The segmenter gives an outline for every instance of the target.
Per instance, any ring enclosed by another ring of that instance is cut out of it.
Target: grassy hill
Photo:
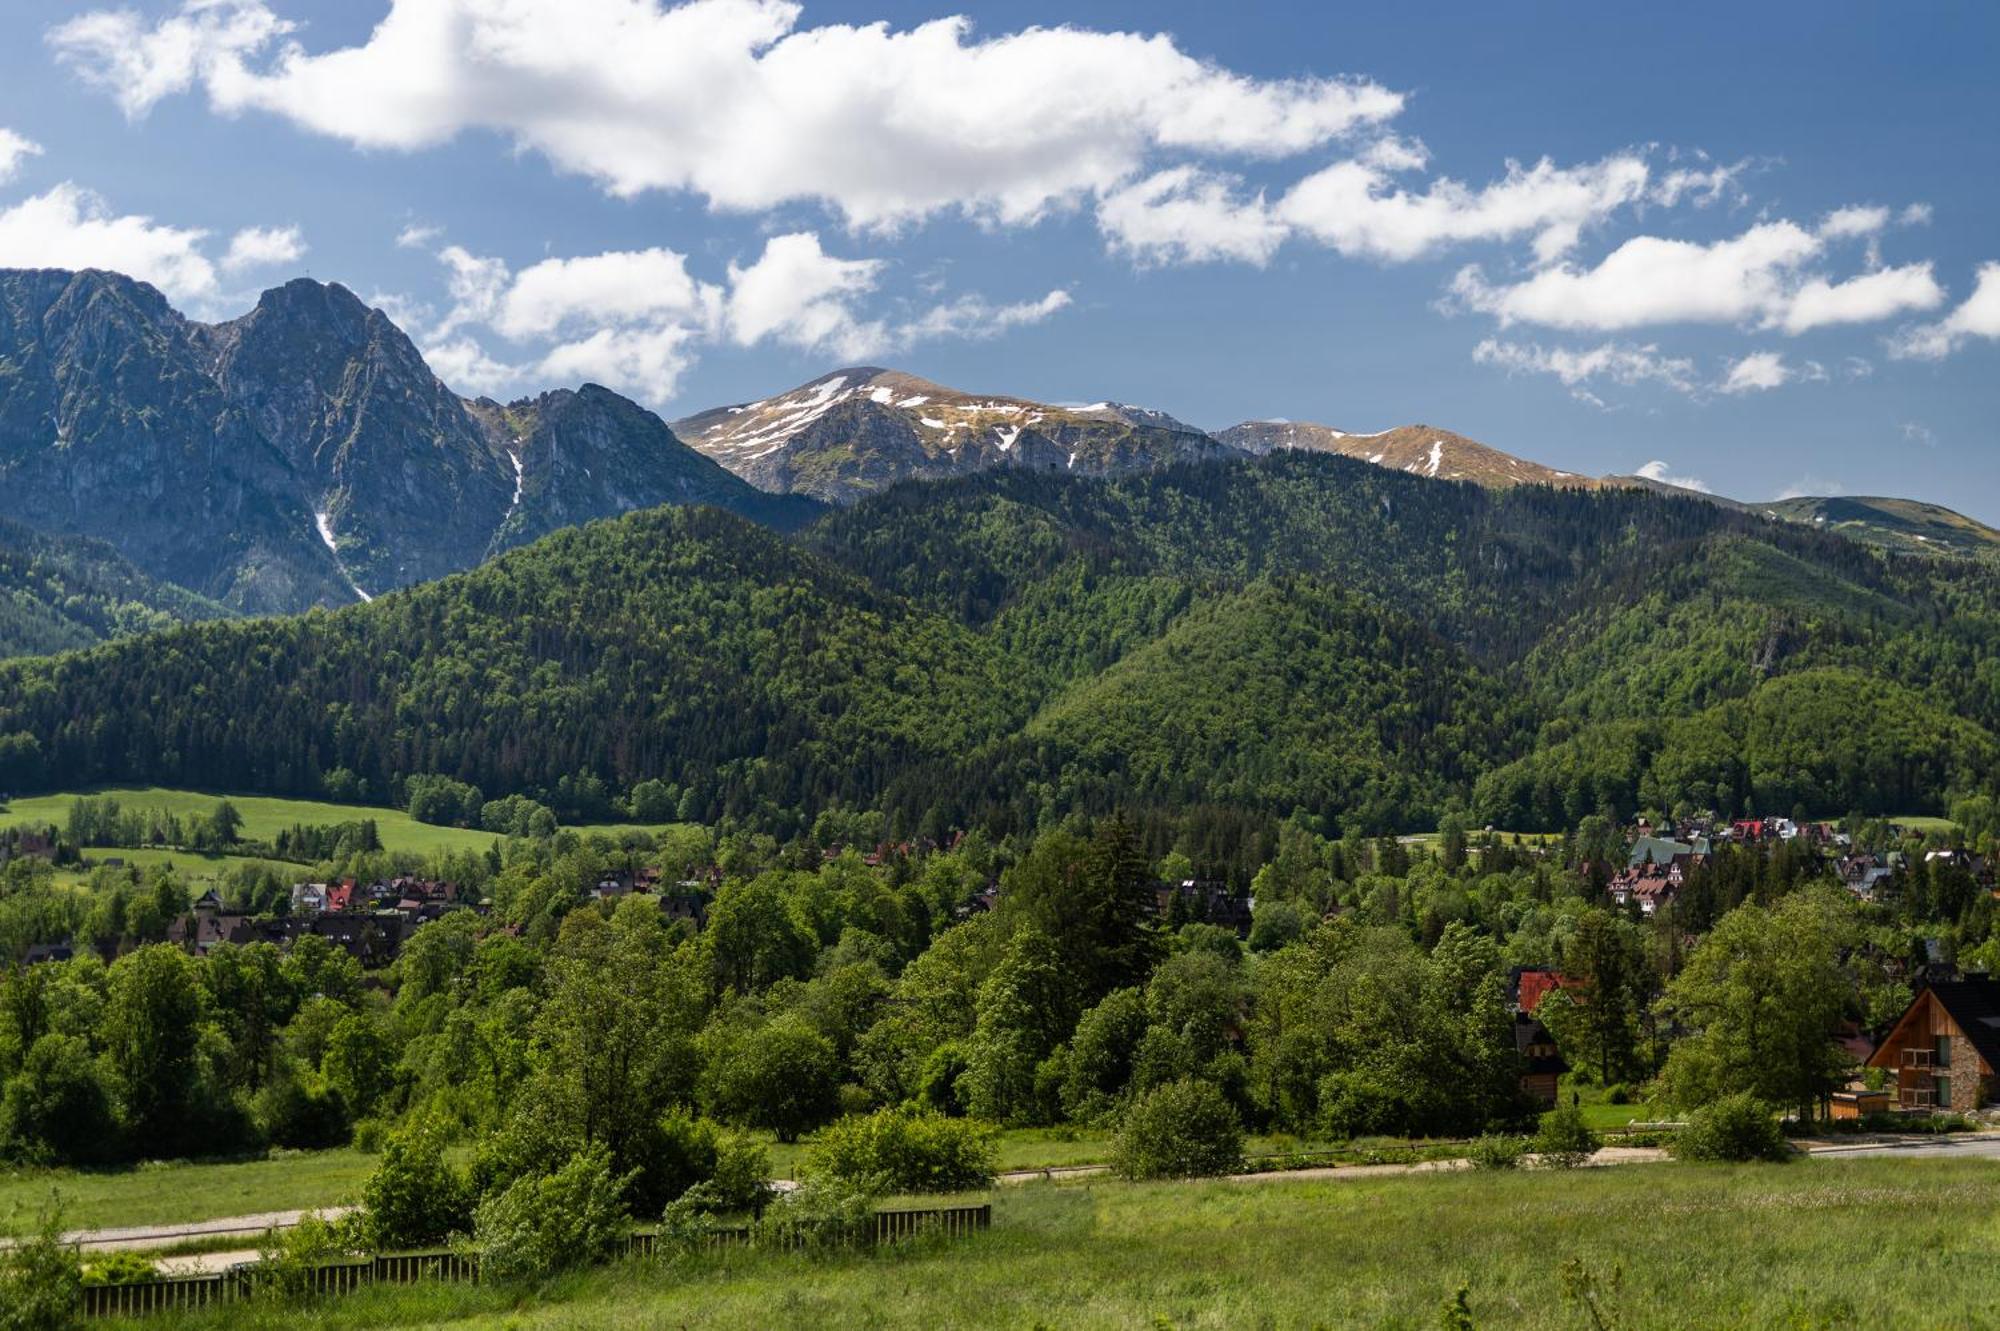
[[[1755,511],[1768,513],[1789,521],[1818,526],[1872,546],[1907,553],[1960,555],[1990,559],[2000,557],[2000,532],[1940,505],[1905,499],[1860,496],[1787,499],[1749,506]]]

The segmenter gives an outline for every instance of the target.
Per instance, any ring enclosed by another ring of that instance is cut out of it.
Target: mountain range
[[[716,506],[783,532],[805,527],[829,505],[851,505],[906,481],[940,481],[996,469],[1091,477],[1292,452],[1338,455],[1427,479],[1582,490],[1667,487],[1640,477],[1586,477],[1508,454],[1451,431],[1417,424],[1367,434],[1296,421],[1250,421],[1210,433],[1156,410],[1110,402],[1062,406],[999,393],[968,393],[879,366],[841,369],[772,397],[667,422],[633,401],[592,383],[503,404],[452,393],[394,321],[341,286],[300,279],[264,293],[247,315],[215,325],[185,319],[152,287],[109,272],[0,271],[0,491],[20,498],[6,510],[22,527],[0,530],[0,596],[41,608],[0,632],[0,656],[72,646],[154,622],[129,607],[183,619],[340,606],[459,571],[566,526],[662,504]],[[1768,518],[1811,525],[1881,548],[1925,554],[2000,555],[2000,533],[1942,507],[1897,499],[1825,498],[1737,506]],[[19,574],[31,559],[50,567],[50,547],[25,541],[28,533],[98,542],[65,566],[98,570],[84,586],[118,588],[87,614],[56,609],[52,582]]]

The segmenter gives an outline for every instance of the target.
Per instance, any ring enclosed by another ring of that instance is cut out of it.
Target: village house
[[[1155,889],[1156,911],[1162,919],[1209,923],[1235,930],[1241,936],[1247,936],[1252,922],[1253,898],[1232,894],[1226,883],[1219,880],[1188,879],[1175,883],[1158,883]]]
[[[1868,1060],[1868,1066],[1891,1074],[1895,1107],[1904,1111],[1947,1111],[1965,1113],[1981,1107],[1991,1092],[1996,1067],[2000,1067],[2000,980],[1985,975],[1926,983]]]
[[[1550,1032],[1539,1019],[1527,1012],[1516,1012],[1514,1020],[1515,1043],[1522,1062],[1520,1085],[1523,1095],[1541,1106],[1553,1106],[1559,1097],[1559,1078],[1570,1069]]]
[[[1642,915],[1651,916],[1675,899],[1685,877],[1679,865],[1651,865],[1640,868],[1628,869],[1614,876],[1606,886],[1612,903],[1622,908],[1636,903]]]

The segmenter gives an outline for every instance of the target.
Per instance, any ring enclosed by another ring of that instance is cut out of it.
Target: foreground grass
[[[327,1206],[353,1201],[379,1158],[352,1149],[312,1152],[286,1153],[267,1159],[231,1162],[160,1163],[113,1170],[19,1170],[0,1173],[0,1234],[28,1231],[54,1188],[63,1197],[65,1229],[167,1224],[246,1214]]]
[[[1603,1324],[1623,1328],[1908,1326],[1987,1327],[2000,1289],[2000,1236],[1991,1199],[1999,1175],[1990,1161],[1852,1160],[1738,1167],[1659,1165],[1560,1173],[1464,1174],[1359,1180],[1045,1185],[998,1191],[992,1233],[956,1243],[826,1259],[730,1250],[666,1270],[634,1263],[568,1278],[538,1292],[456,1284],[382,1289],[301,1309],[235,1307],[218,1314],[151,1320],[158,1325],[360,1328],[440,1325],[491,1328],[864,1326],[878,1328],[1191,1328],[1436,1327],[1439,1305],[1463,1282],[1478,1327],[1589,1328],[1589,1315],[1563,1298],[1561,1268],[1573,1259],[1604,1280],[1622,1268],[1622,1286]]]
[[[242,837],[266,842],[293,825],[324,825],[373,819],[385,849],[419,854],[458,849],[485,850],[495,839],[493,832],[422,824],[401,810],[385,807],[336,804],[321,801],[234,794],[226,796],[243,817]],[[72,802],[83,794],[115,798],[124,806],[141,809],[163,808],[184,816],[210,812],[222,794],[164,788],[110,787],[91,791],[18,798],[0,808],[0,826],[65,824]],[[173,859],[177,865],[203,859],[183,852],[157,852],[102,849],[91,851],[92,858],[124,857],[128,863],[155,863],[134,857],[150,855]],[[576,827],[581,833],[599,832],[616,837],[641,831],[658,832],[660,827],[619,823]]]

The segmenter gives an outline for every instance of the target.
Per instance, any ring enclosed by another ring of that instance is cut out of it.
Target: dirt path
[[[316,1213],[331,1220],[355,1209],[344,1205],[308,1210],[278,1211],[156,1225],[69,1231],[63,1235],[64,1242],[75,1245],[86,1251],[141,1251],[230,1236],[259,1237],[270,1231],[295,1227],[303,1216]]]

